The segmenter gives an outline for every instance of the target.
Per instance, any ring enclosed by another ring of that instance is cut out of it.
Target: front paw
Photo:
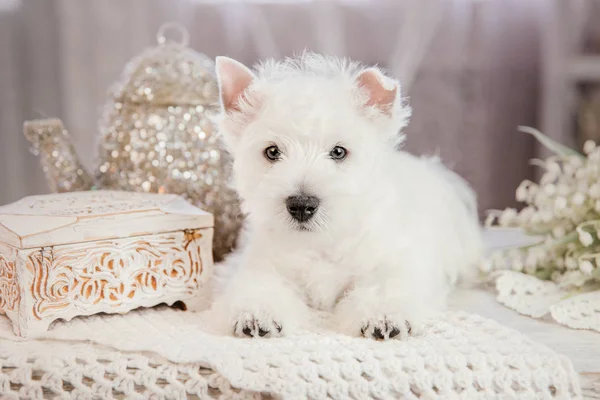
[[[266,314],[260,313],[241,313],[235,320],[233,326],[233,334],[238,337],[250,337],[252,338],[263,337],[267,338],[272,337],[278,337],[282,336],[283,328],[282,324],[278,321]]]
[[[385,317],[369,319],[363,322],[360,331],[362,335],[366,338],[377,340],[388,340],[392,339],[397,340],[404,340],[413,334],[413,325],[410,321],[399,318],[391,318],[387,316],[383,316]]]

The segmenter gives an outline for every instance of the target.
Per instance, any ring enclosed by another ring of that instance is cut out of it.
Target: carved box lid
[[[16,248],[29,248],[95,241],[106,239],[121,238],[192,229],[209,228],[213,227],[213,216],[187,202],[181,197],[176,195],[137,193],[113,191],[86,191],[26,197],[14,203],[0,207],[0,241]]]

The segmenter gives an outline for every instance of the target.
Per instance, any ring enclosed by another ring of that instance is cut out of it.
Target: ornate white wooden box
[[[213,216],[193,206],[178,196],[107,191],[90,191],[28,197],[0,208],[0,313],[5,313],[11,320],[16,334],[25,337],[46,331],[51,322],[58,319],[69,320],[73,317],[98,313],[123,313],[138,307],[148,307],[163,303],[172,304],[202,295],[213,268],[212,252]]]

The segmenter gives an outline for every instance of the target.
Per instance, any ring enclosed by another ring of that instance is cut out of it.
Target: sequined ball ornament
[[[96,183],[103,189],[181,194],[196,205],[214,214],[215,218],[214,256],[218,261],[235,246],[242,220],[237,195],[229,186],[231,170],[231,160],[219,138],[214,118],[219,110],[218,99],[218,89],[212,60],[188,47],[188,33],[178,25],[168,24],[162,27],[157,36],[158,46],[146,50],[127,65],[121,79],[110,91],[111,98],[106,105],[100,124],[100,135]],[[168,40],[164,33],[175,28],[181,36],[181,41]]]

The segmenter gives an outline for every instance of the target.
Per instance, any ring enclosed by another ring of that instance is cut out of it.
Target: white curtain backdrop
[[[211,56],[228,55],[250,65],[265,57],[284,57],[305,49],[349,57],[371,64],[379,64],[401,79],[414,109],[414,117],[407,131],[409,150],[418,153],[437,153],[476,187],[482,209],[511,205],[515,186],[531,173],[527,160],[535,155],[534,143],[516,130],[517,125],[536,125],[539,63],[539,21],[546,4],[545,0],[405,0],[285,1],[233,0],[227,1],[175,0],[0,0],[0,204],[48,190],[36,158],[29,154],[28,145],[22,136],[22,122],[26,119],[55,116],[63,119],[86,166],[92,168],[97,120],[109,85],[118,77],[127,61],[146,47],[154,45],[157,29],[166,21],[177,20],[189,29],[192,47]]]

